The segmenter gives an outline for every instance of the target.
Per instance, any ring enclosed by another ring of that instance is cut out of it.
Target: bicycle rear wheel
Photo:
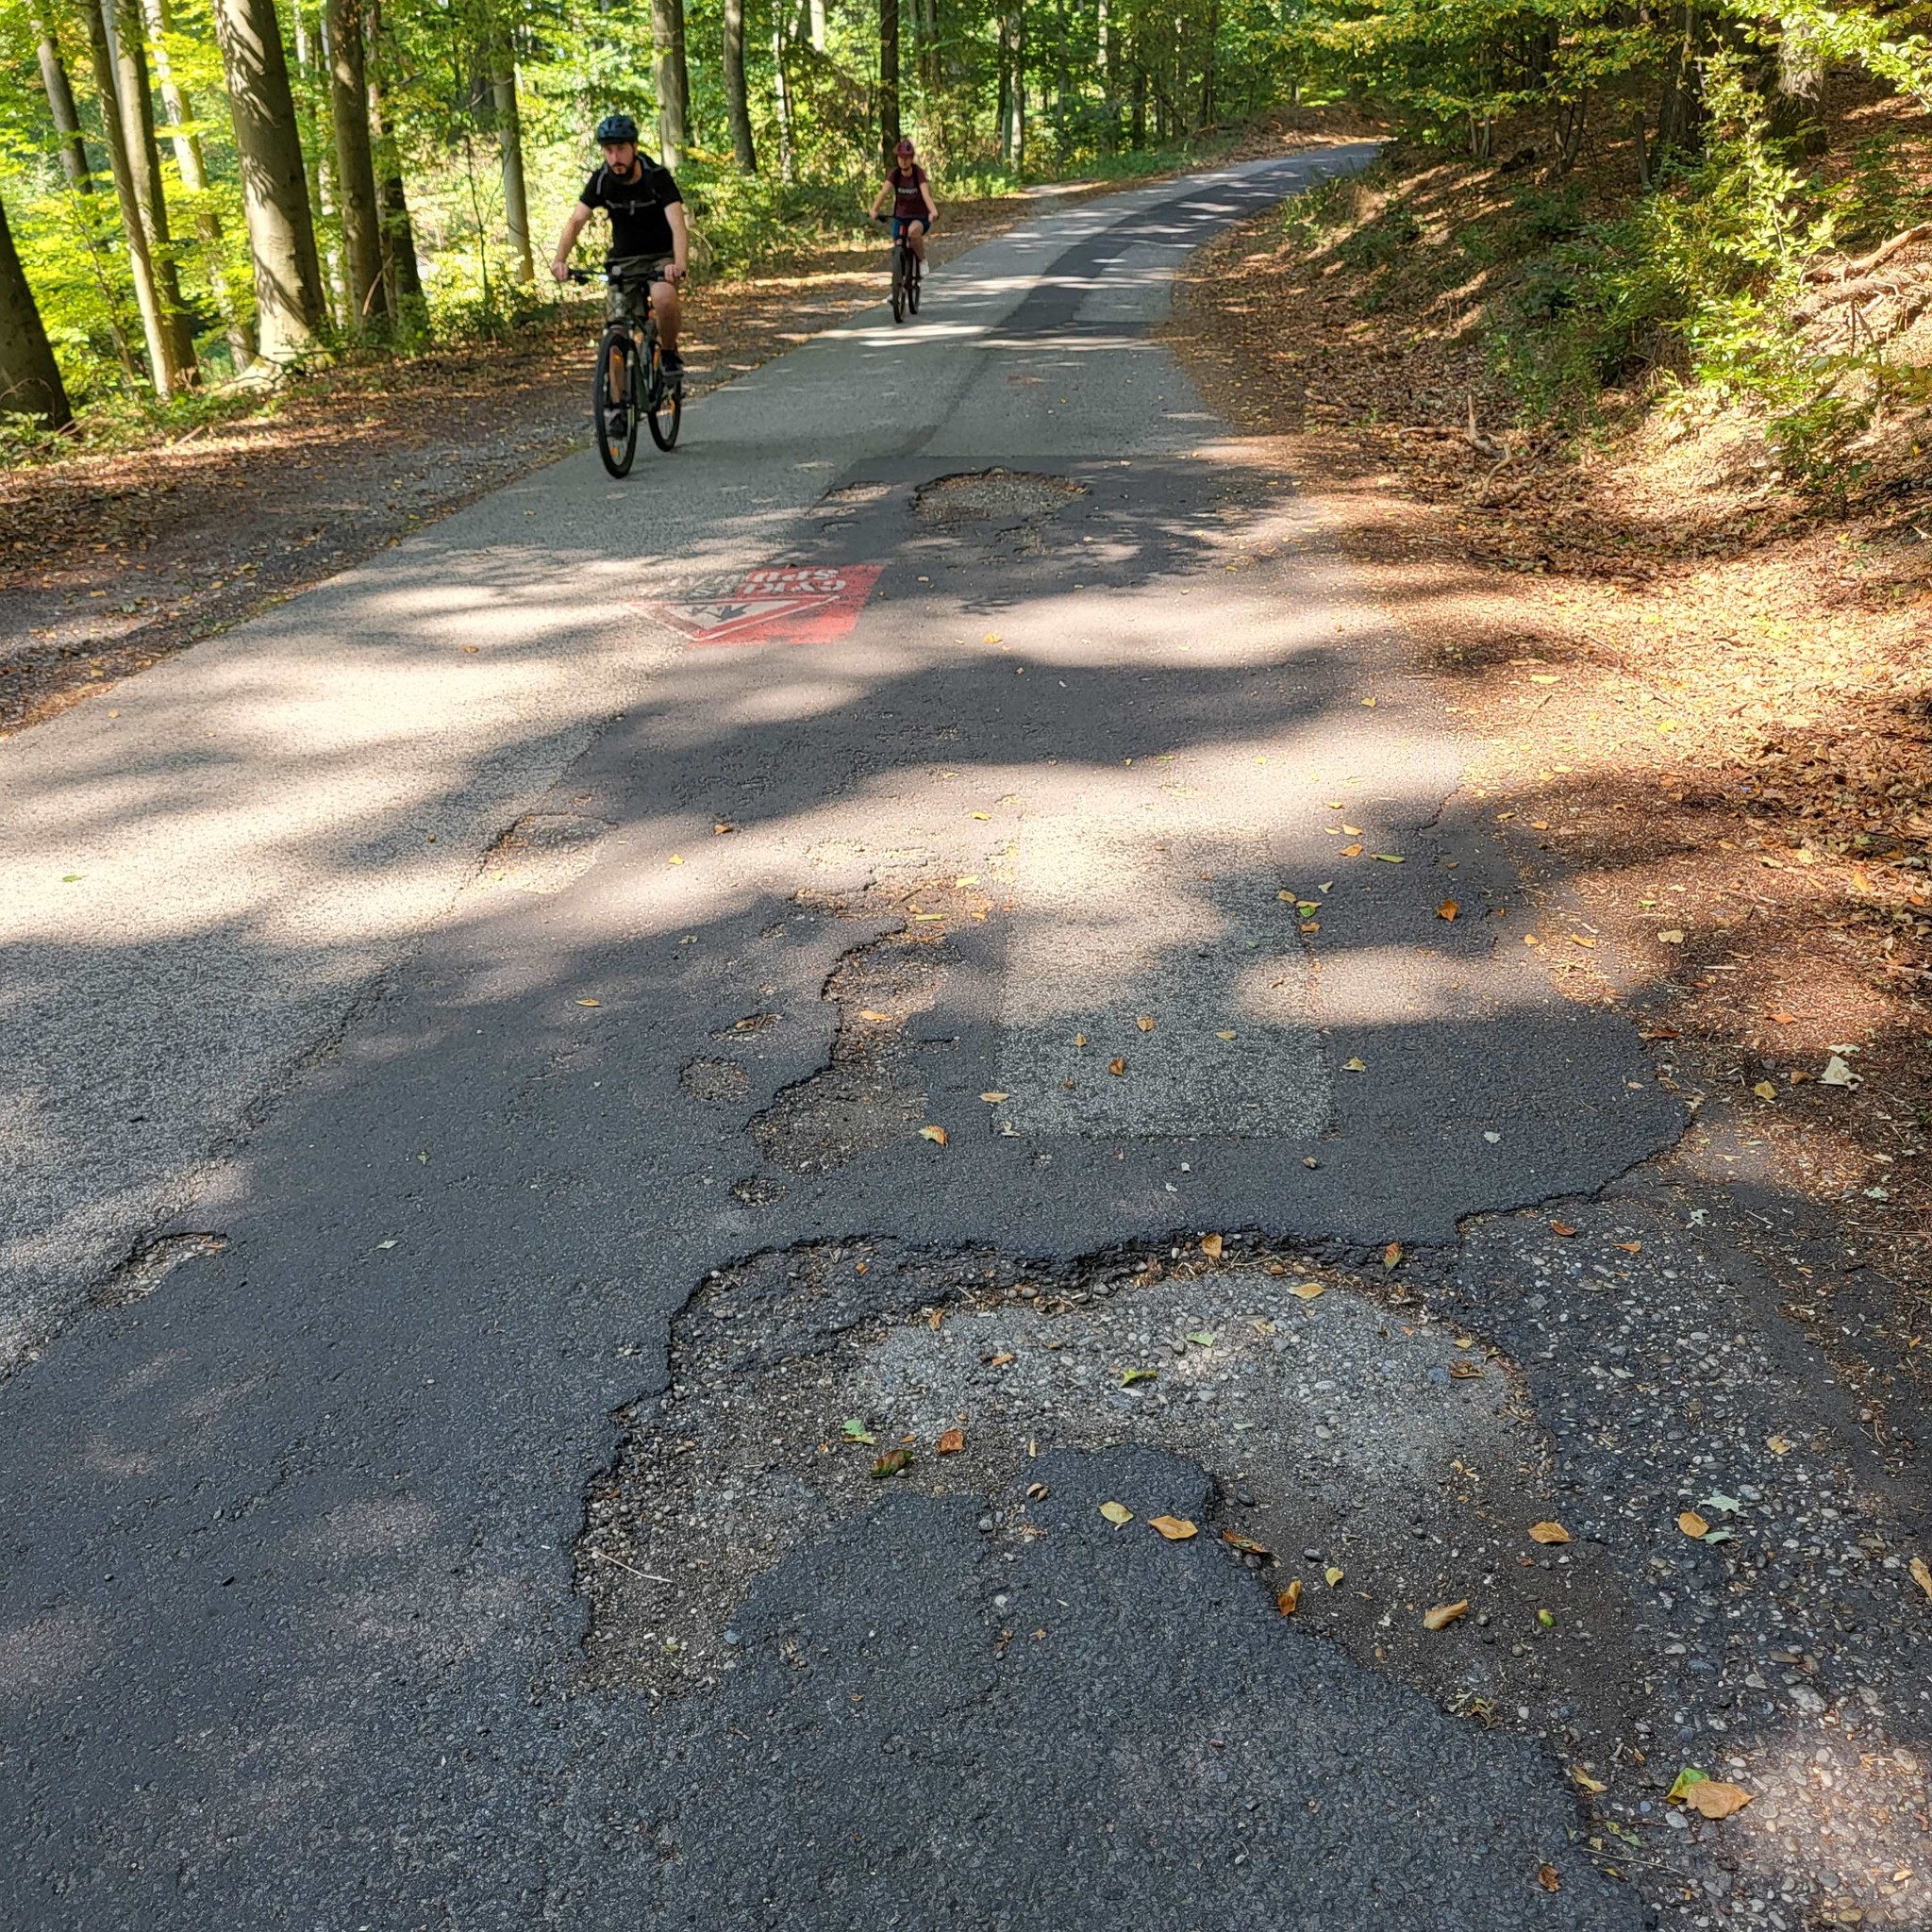
[[[650,360],[645,395],[645,414],[652,439],[659,450],[669,452],[675,444],[681,425],[682,400],[682,373],[664,370],[659,345],[654,336],[649,346]]]
[[[906,250],[902,244],[895,244],[892,259],[891,303],[892,316],[895,324],[902,324],[906,318],[908,307]]]
[[[632,465],[637,445],[641,372],[635,344],[627,328],[615,326],[607,330],[600,344],[593,391],[593,421],[598,452],[606,469],[613,477],[625,477]]]

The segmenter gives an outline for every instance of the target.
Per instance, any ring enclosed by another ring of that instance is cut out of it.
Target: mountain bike
[[[902,324],[908,313],[916,315],[919,309],[923,275],[920,262],[908,239],[902,234],[892,242],[891,306],[895,324]],[[889,226],[893,218],[882,214],[875,218]]]
[[[681,427],[683,372],[666,370],[649,291],[650,276],[607,269],[601,272],[608,286],[633,296],[641,290],[643,311],[641,319],[633,314],[608,321],[599,343],[592,392],[593,422],[598,452],[606,469],[614,478],[627,475],[634,459],[641,416],[658,450],[671,451]],[[592,278],[592,270],[572,269],[571,280],[586,284]]]

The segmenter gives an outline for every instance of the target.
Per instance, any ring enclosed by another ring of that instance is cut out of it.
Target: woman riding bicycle
[[[871,215],[878,220],[889,198],[892,201],[891,231],[894,241],[906,240],[924,273],[926,237],[938,214],[925,170],[918,163],[914,142],[907,137],[897,142],[896,159],[872,207]]]

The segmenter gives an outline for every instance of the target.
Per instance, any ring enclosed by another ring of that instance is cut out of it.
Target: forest
[[[1849,71],[1919,106],[1932,105],[1932,55],[1922,7],[1794,5],[1778,16],[1707,0],[604,0],[578,12],[546,0],[0,0],[0,430],[16,457],[91,411],[161,413],[239,382],[268,383],[350,348],[382,351],[495,328],[552,298],[541,258],[593,158],[586,131],[610,107],[636,111],[686,189],[701,266],[741,266],[787,241],[856,225],[884,149],[908,130],[948,191],[988,192],[1025,178],[1149,168],[1290,105],[1348,102],[1377,116],[1404,146],[1527,169],[1551,191],[1611,142],[1630,175],[1613,220],[1562,236],[1542,343],[1517,385],[1524,408],[1551,407],[1550,385],[1612,378],[1621,360],[1663,340],[1699,376],[1757,389],[1814,441],[1917,376],[1883,363],[1886,340],[1917,320],[1895,302],[1883,328],[1825,345],[1785,326],[1813,265],[1850,226],[1879,225],[1861,286],[1913,235],[1924,196],[1878,154],[1861,158],[1859,205],[1817,172],[1832,77]]]

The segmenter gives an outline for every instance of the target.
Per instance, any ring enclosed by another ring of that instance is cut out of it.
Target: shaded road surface
[[[1541,1323],[1584,1292],[1507,1211],[1567,1196],[1604,1236],[1671,1203],[1603,1191],[1676,1136],[1682,1118],[1624,1021],[1557,1000],[1511,931],[1511,868],[1459,805],[1454,739],[1279,481],[1245,463],[1150,336],[1174,266],[1215,226],[1365,156],[1347,149],[1237,168],[1049,217],[946,268],[912,329],[861,317],[692,409],[687,448],[616,485],[582,457],[504,491],[382,558],[7,748],[11,1181],[0,1313],[20,1366],[0,1392],[8,1504],[0,1599],[0,1918],[33,1926],[1638,1926],[1646,1907],[1588,1856],[1570,1765],[1613,1768],[1670,1700],[1614,1528],[1573,1465],[1609,1424],[1537,1384]],[[813,642],[705,641],[804,586],[866,601]],[[1380,1259],[1392,1240],[1441,1291],[1433,1318]],[[1457,1225],[1479,1214],[1513,1234],[1470,1274]],[[1552,1554],[1524,1527],[1561,1510],[1577,1541]],[[1526,1386],[1484,1345],[1510,1321]],[[868,1473],[894,1444],[916,1452],[903,1480]]]

